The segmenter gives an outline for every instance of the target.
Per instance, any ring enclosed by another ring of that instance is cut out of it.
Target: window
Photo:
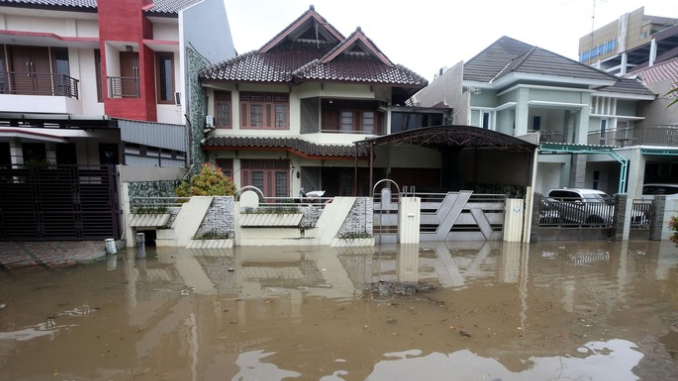
[[[173,61],[173,53],[157,53],[156,57],[157,65],[156,75],[157,89],[157,95],[158,103],[165,104],[174,104],[174,75],[173,70],[174,66]]]
[[[54,59],[54,74],[56,74],[54,77],[56,88],[56,94],[60,96],[65,96],[71,93],[71,84],[66,77],[70,74],[69,70],[68,49],[57,49],[53,48],[52,52]]]
[[[607,119],[601,119],[600,124],[600,139],[599,144],[601,145],[605,145],[606,143],[606,135]]]
[[[44,143],[22,143],[22,150],[23,160],[24,164],[43,164],[47,162],[46,148]]]
[[[216,166],[220,168],[224,174],[224,175],[233,179],[233,160],[231,159],[216,159]]]
[[[381,121],[380,115],[373,111],[369,111],[357,109],[332,109],[324,108],[322,111],[322,131],[327,132],[357,133],[378,134],[380,130],[379,126]]]
[[[533,123],[532,130],[535,131],[539,131],[541,126],[541,116],[533,116]]]
[[[226,91],[215,91],[214,96],[215,128],[232,129],[231,118],[231,93]]]
[[[491,129],[491,124],[490,126],[491,120],[491,116],[490,112],[481,112],[482,122],[482,123],[481,127],[484,129]]]
[[[285,93],[266,93],[244,92],[240,94],[241,127],[247,129],[289,129],[289,94]]]
[[[241,186],[252,185],[260,189],[266,197],[289,197],[289,177],[290,169],[288,160],[241,160]]]
[[[97,102],[103,102],[103,90],[102,81],[101,58],[100,49],[94,49],[95,70],[97,90]]]

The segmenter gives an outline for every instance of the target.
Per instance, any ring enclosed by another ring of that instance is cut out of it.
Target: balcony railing
[[[595,145],[606,145],[620,147],[634,145],[661,146],[678,147],[678,125],[665,125],[661,126],[655,125],[643,125],[631,127],[614,129],[605,131],[596,131],[588,134],[588,144]]]
[[[538,131],[540,134],[540,138],[539,143],[567,143],[567,136],[565,132],[561,131],[545,131]],[[536,131],[528,131],[531,132],[538,132]]]
[[[41,73],[17,72],[4,72],[0,74],[0,94],[61,96],[78,99],[79,95],[78,90],[78,84],[79,80],[63,74]]]
[[[108,81],[109,97],[114,98],[140,98],[140,85],[138,77],[108,77]]]

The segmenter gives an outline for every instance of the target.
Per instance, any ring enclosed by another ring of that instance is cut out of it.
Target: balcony
[[[545,131],[528,131],[531,132],[539,132],[539,143],[567,143],[567,136],[565,132],[559,131]]]
[[[17,95],[33,95],[63,97],[78,99],[79,95],[78,90],[78,80],[67,75],[62,74],[42,73],[16,72],[4,72],[0,77],[0,94]]]
[[[588,134],[588,144],[593,145],[605,145],[617,147],[633,146],[637,145],[669,147],[678,147],[678,125],[643,125],[603,131],[596,131]]]
[[[107,77],[108,82],[109,96],[111,98],[140,98],[140,81],[138,77]]]

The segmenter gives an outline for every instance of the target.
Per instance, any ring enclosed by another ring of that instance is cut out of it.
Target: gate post
[[[524,217],[523,199],[506,199],[503,234],[503,242],[522,242],[523,225]]]
[[[417,197],[402,197],[400,201],[398,220],[398,226],[399,243],[404,244],[418,244],[420,240],[421,202],[421,198]]]
[[[650,235],[649,239],[655,241],[662,241],[662,233],[664,226],[664,216],[666,208],[666,195],[658,195],[655,196],[651,206],[651,221],[649,221],[650,225]]]

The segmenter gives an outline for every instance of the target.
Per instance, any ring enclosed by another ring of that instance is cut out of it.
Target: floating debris
[[[389,295],[404,295],[408,296],[417,293],[425,293],[437,290],[439,287],[433,284],[424,282],[412,282],[390,281],[379,281],[368,284],[368,288],[372,293],[376,293],[382,296]]]
[[[5,304],[7,303],[0,303],[0,310],[5,309],[7,305]]]

